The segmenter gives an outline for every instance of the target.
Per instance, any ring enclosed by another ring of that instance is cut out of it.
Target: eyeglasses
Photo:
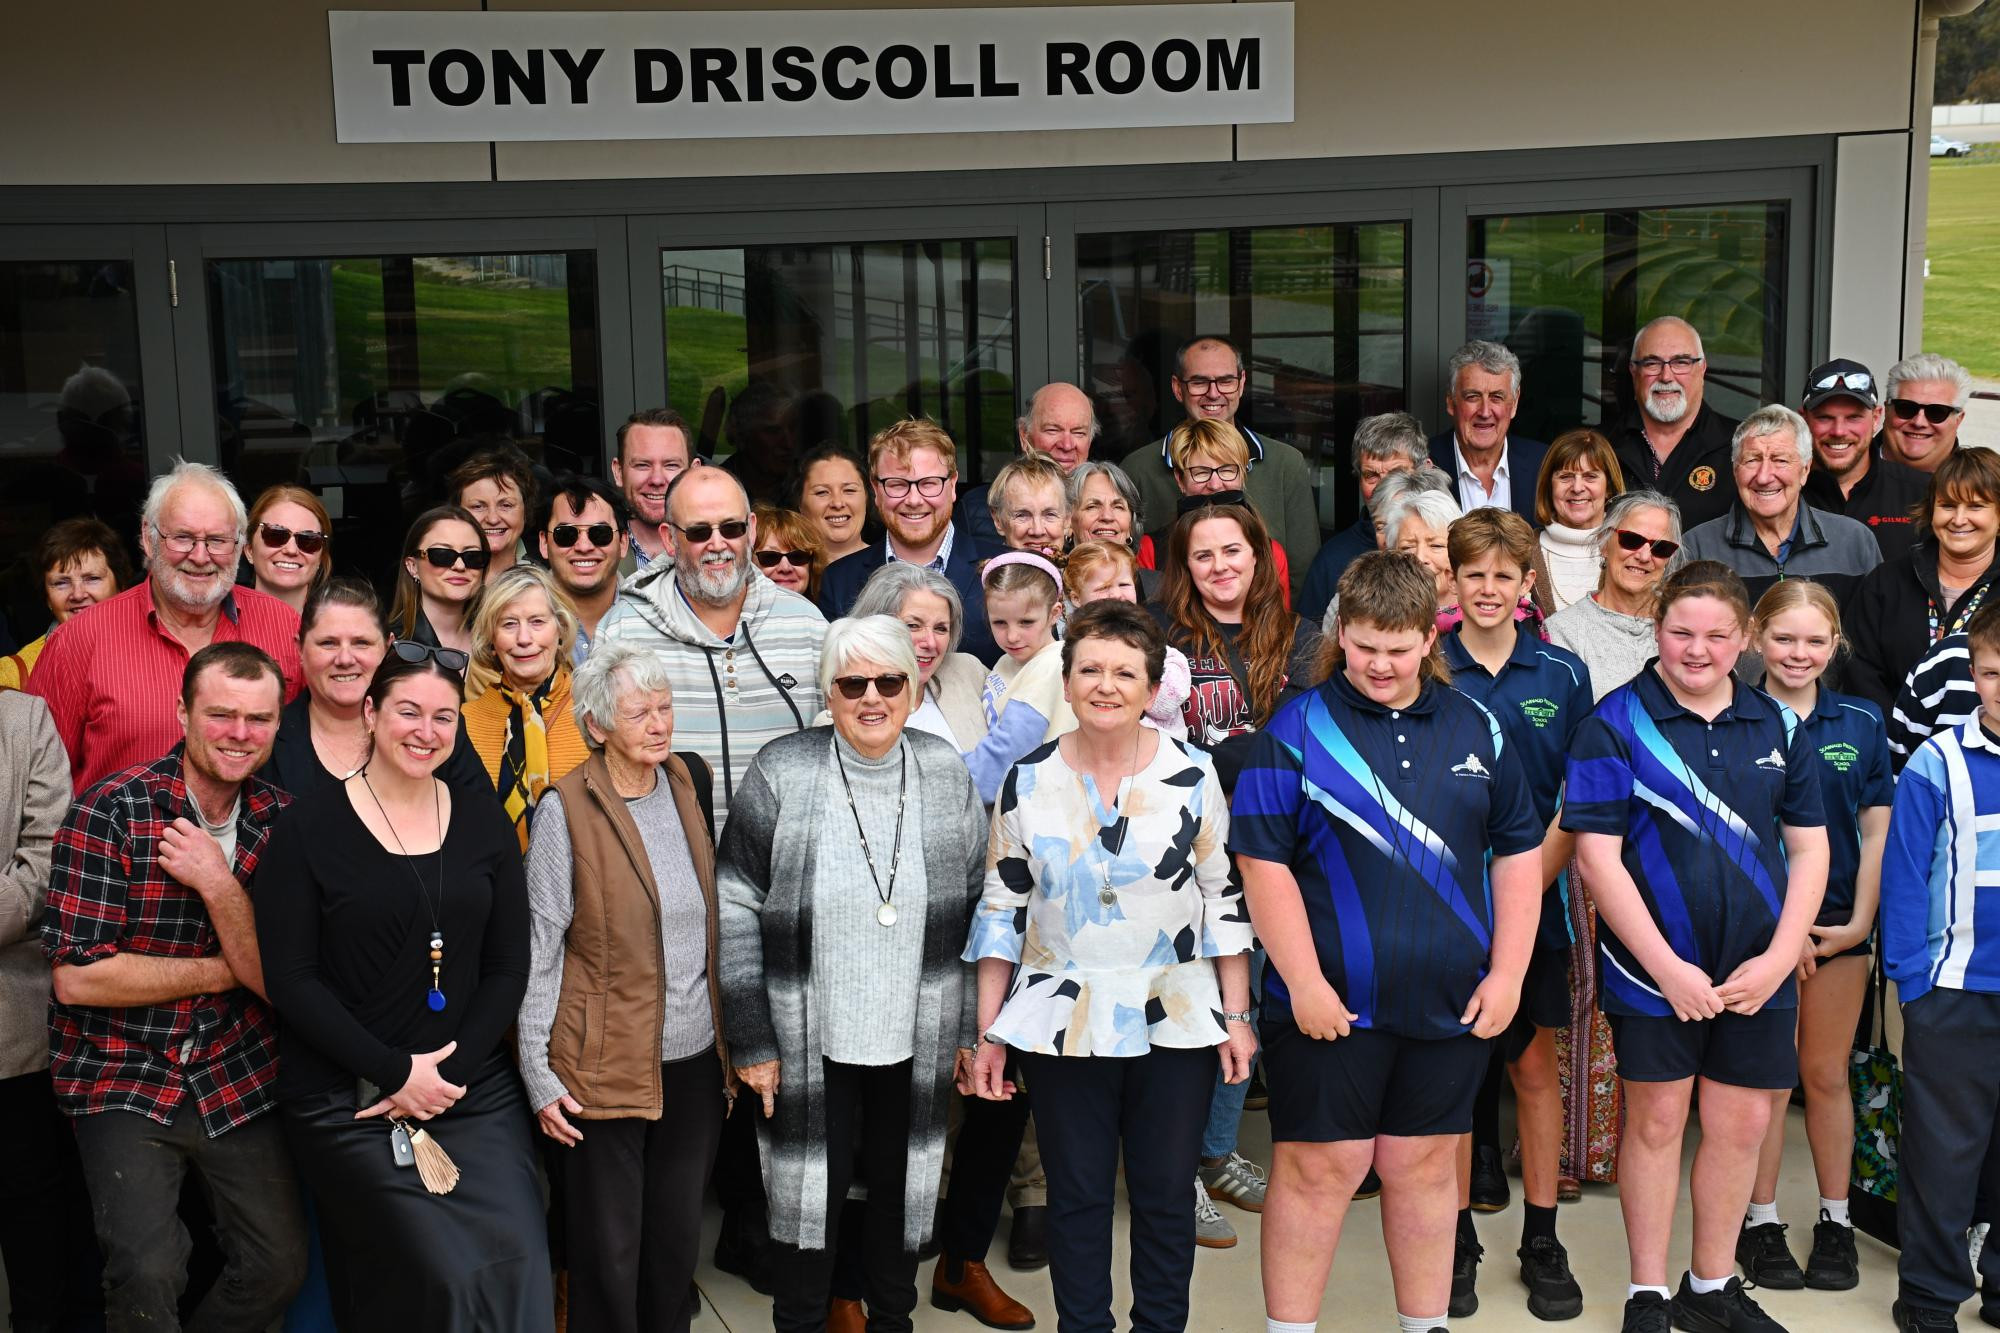
[[[872,683],[881,699],[892,699],[900,695],[909,679],[905,673],[888,673],[872,677],[857,675],[837,677],[832,681],[844,698],[853,701],[861,700]]]
[[[1244,377],[1240,373],[1222,376],[1204,376],[1182,377],[1176,376],[1187,389],[1197,395],[1206,395],[1212,391],[1227,394],[1235,392],[1243,382]]]
[[[1941,424],[1963,410],[1950,404],[1936,403],[1922,403],[1902,398],[1892,398],[1888,404],[1898,420],[1909,421],[1920,413],[1933,425]]]
[[[1704,361],[1705,357],[1680,355],[1669,358],[1649,357],[1633,359],[1632,365],[1642,373],[1651,376],[1657,376],[1664,370],[1669,370],[1676,376],[1685,375]]]
[[[1189,481],[1194,484],[1205,484],[1213,480],[1219,480],[1225,483],[1232,483],[1238,480],[1242,472],[1242,465],[1228,464],[1217,466],[1190,466],[1183,469]]]
[[[879,477],[875,479],[886,497],[893,499],[901,499],[907,496],[913,485],[922,498],[936,498],[943,494],[950,477],[944,475],[918,478],[901,478]]]
[[[748,520],[726,520],[720,524],[700,523],[689,525],[670,524],[692,544],[698,545],[708,542],[718,529],[725,540],[734,541],[742,538],[748,530]]]
[[[1616,532],[1617,543],[1624,551],[1635,552],[1649,546],[1654,557],[1663,561],[1668,560],[1680,550],[1680,543],[1664,539],[1652,539],[1640,533],[1619,528]]]
[[[761,568],[774,569],[782,562],[801,569],[810,565],[812,558],[811,552],[797,550],[785,551],[766,549],[755,553],[755,561]]]
[[[1865,371],[1843,371],[1830,374],[1809,385],[1807,390],[1811,392],[1839,388],[1872,394],[1874,386],[1871,374]]]
[[[212,556],[226,555],[240,543],[235,535],[205,535],[182,533],[169,535],[155,526],[155,531],[165,547],[176,556],[191,554],[197,545],[201,546]]]
[[[449,569],[462,562],[468,570],[476,571],[486,569],[490,562],[490,551],[484,547],[460,549],[439,545],[426,548],[423,553],[429,564],[438,569]]]
[[[558,548],[569,549],[575,545],[580,535],[586,535],[593,546],[600,547],[610,546],[617,531],[612,523],[599,522],[584,526],[571,523],[559,523],[550,528],[550,536]]]
[[[432,659],[440,666],[454,673],[463,674],[469,664],[469,655],[462,650],[432,645],[409,639],[398,639],[390,644],[390,652],[401,661],[412,664],[418,664]]]
[[[272,523],[260,523],[257,528],[268,548],[275,549],[282,548],[289,541],[295,541],[298,548],[303,554],[311,555],[319,553],[327,543],[327,534],[314,530],[294,530]]]

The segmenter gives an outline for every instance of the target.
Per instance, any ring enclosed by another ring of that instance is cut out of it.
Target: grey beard
[[[1683,392],[1677,395],[1667,395],[1657,396],[1649,392],[1642,399],[1642,411],[1659,424],[1676,424],[1688,413],[1688,402],[1687,395]],[[1674,402],[1674,408],[1668,409],[1663,404],[1668,401]]]
[[[697,562],[691,567],[686,564],[677,564],[677,579],[684,593],[690,600],[711,606],[722,606],[734,601],[746,586],[750,572],[748,561],[732,561],[728,574],[719,576]]]

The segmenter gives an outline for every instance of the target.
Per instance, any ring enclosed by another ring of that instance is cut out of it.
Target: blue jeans
[[[1202,1136],[1201,1155],[1204,1160],[1223,1158],[1236,1151],[1240,1123],[1249,1086],[1249,1079],[1237,1084],[1225,1083],[1219,1066]],[[1254,1029],[1263,974],[1267,958],[1261,946],[1251,955],[1251,1010]]]

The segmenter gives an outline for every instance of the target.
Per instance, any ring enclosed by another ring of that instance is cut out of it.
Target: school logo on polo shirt
[[[1770,769],[1784,770],[1786,766],[1785,758],[1782,752],[1774,747],[1773,751],[1768,755],[1758,758],[1755,762],[1758,767]]]
[[[1537,729],[1546,728],[1560,713],[1560,705],[1547,698],[1537,697],[1520,701],[1520,708],[1523,714],[1532,721]]]
[[[1451,771],[1456,774],[1481,778],[1490,780],[1491,774],[1479,759],[1476,754],[1468,753],[1462,762],[1453,766]]]
[[[1857,747],[1847,742],[1841,741],[1819,747],[1819,754],[1826,763],[1841,773],[1845,773],[1860,759],[1860,753]]]

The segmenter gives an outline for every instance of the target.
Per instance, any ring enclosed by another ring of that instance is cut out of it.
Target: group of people
[[[930,1303],[1002,1329],[1035,1324],[986,1263],[1004,1210],[1013,1269],[1046,1268],[1064,1329],[1111,1329],[1114,1195],[1125,1172],[1134,1328],[1184,1328],[1196,1249],[1236,1244],[1229,1208],[1271,1218],[1260,1245],[1270,1333],[1311,1333],[1351,1202],[1379,1195],[1400,1330],[1425,1333],[1478,1308],[1479,1212],[1509,1202],[1499,1103],[1513,1086],[1523,1207],[1518,1261],[1530,1313],[1560,1321],[1584,1308],[1556,1215],[1588,1182],[1618,1182],[1631,1257],[1625,1329],[1780,1330],[1749,1288],[1855,1287],[1848,1058],[1877,952],[1905,1013],[1899,1329],[1946,1329],[1973,1288],[1965,1241],[2000,1099],[1991,1014],[2000,979],[1973,892],[2000,864],[1980,830],[2000,801],[2000,603],[1985,604],[2000,525],[2000,460],[1954,442],[1969,383],[1942,357],[1815,368],[1798,399],[1730,422],[1706,404],[1700,335],[1663,317],[1633,343],[1634,417],[1539,444],[1512,436],[1521,366],[1503,345],[1472,342],[1451,359],[1444,433],[1397,412],[1362,421],[1351,454],[1366,516],[1323,542],[1303,454],[1237,423],[1247,370],[1226,339],[1192,338],[1174,362],[1184,422],[1119,461],[1098,458],[1089,396],[1054,383],[1028,401],[1015,460],[962,496],[952,437],[920,418],[799,456],[781,509],[696,453],[685,421],[659,408],[621,426],[611,480],[541,474],[512,450],[472,455],[409,529],[391,598],[333,569],[330,519],[310,491],[276,486],[247,507],[222,473],[185,462],[152,483],[136,580],[116,533],[87,519],[57,525],[39,547],[53,631],[0,665],[0,843],[12,856],[0,933],[0,1115],[30,1164],[1,1232],[17,1328],[57,1328],[92,1283],[110,1328],[545,1330],[687,1329],[707,1191],[725,1212],[715,1262],[770,1295],[776,1329],[907,1330],[931,1254]],[[1803,1265],[1777,1211],[1785,1105],[1802,1087],[1818,1195]],[[1676,1285],[1668,1256],[1686,1125],[1697,1114],[1693,1254]],[[1251,1097],[1271,1118],[1269,1168],[1237,1151]],[[2000,1267],[1982,1289],[2000,1321]]]

